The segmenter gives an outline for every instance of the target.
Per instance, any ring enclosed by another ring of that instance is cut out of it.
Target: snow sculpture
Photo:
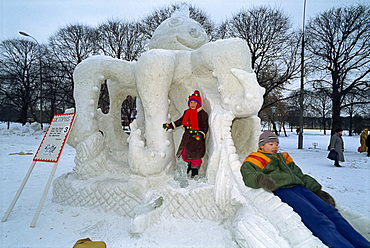
[[[266,191],[249,189],[244,186],[239,170],[242,162],[249,153],[256,150],[260,128],[259,119],[256,115],[262,104],[264,89],[259,86],[250,64],[250,54],[245,42],[239,38],[207,42],[207,35],[199,24],[188,17],[188,9],[184,8],[161,24],[155,32],[150,44],[150,50],[143,54],[137,62],[129,62],[102,56],[88,58],[77,66],[74,73],[75,88],[74,93],[77,115],[68,142],[76,151],[74,171],[57,178],[54,183],[53,200],[61,204],[95,207],[133,218],[131,233],[140,234],[148,227],[165,216],[222,221],[229,219],[233,222],[233,233],[239,245],[245,247],[270,247],[307,246],[314,247],[322,245],[300,221],[299,217],[276,197]],[[203,100],[203,106],[209,114],[209,131],[207,139],[207,152],[200,173],[204,177],[179,182],[173,179],[184,178],[183,168],[176,172],[176,168],[182,168],[181,161],[175,159],[175,150],[181,138],[182,130],[165,132],[162,128],[162,124],[178,118],[187,106],[186,97],[196,89],[200,90]],[[120,105],[127,95],[137,96],[137,119],[130,125],[131,131],[130,136],[123,132],[120,120]],[[104,115],[97,107],[101,85],[106,79],[110,98],[110,112]]]

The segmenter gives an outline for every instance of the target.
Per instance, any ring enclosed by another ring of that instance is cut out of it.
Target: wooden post
[[[66,142],[76,114],[74,113],[68,113],[66,114],[60,114],[54,115],[53,119],[50,124],[38,149],[31,165],[17,193],[4,216],[2,219],[3,223],[7,220],[10,214],[22,192],[24,188],[26,183],[30,176],[34,168],[37,161],[46,162],[54,162],[54,166],[51,172],[34,217],[31,223],[30,227],[35,227],[38,218],[42,208],[51,184],[57,168],[58,162]]]
[[[38,218],[44,203],[46,197],[49,190],[51,184],[56,171],[58,163],[55,163],[53,168],[51,172],[45,188],[43,194],[41,198],[37,209],[33,219],[31,223],[30,227],[34,228],[36,224]]]

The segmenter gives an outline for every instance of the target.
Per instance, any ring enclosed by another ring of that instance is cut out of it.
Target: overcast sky
[[[54,34],[58,29],[70,24],[80,23],[95,26],[107,20],[116,18],[130,20],[137,20],[164,6],[168,6],[174,2],[181,2],[183,1],[160,0],[0,0],[0,40],[20,37],[18,31],[23,31],[30,34],[34,37],[41,43],[46,43],[48,37]],[[190,0],[185,2],[192,4],[206,12],[217,24],[237,13],[242,9],[247,9],[253,6],[268,4],[272,7],[277,7],[282,9],[286,14],[291,16],[295,27],[302,27],[302,17],[304,0]],[[333,7],[342,7],[349,4],[354,4],[365,0],[307,0],[306,11],[306,20],[314,16],[318,13]]]

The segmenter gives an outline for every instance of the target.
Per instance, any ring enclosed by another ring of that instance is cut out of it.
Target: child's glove
[[[201,141],[204,137],[202,133],[198,132],[191,137],[195,138],[197,141]]]
[[[198,141],[202,140],[201,139],[201,136],[198,132],[198,134],[191,136],[194,138]]]
[[[261,174],[257,176],[257,182],[259,186],[267,190],[268,191],[274,191],[276,188],[276,184],[274,180],[269,176],[265,174]]]
[[[164,123],[163,125],[163,129],[167,130],[166,131],[170,129],[173,129],[173,125],[170,123]]]
[[[320,190],[319,190],[315,192],[314,193],[318,196],[322,199],[322,200],[331,205],[334,207],[335,207],[335,201],[333,197],[328,193],[324,191]]]
[[[190,134],[191,133],[193,138],[194,138],[198,141],[202,140],[204,137],[202,133],[201,133],[197,130],[190,130]]]

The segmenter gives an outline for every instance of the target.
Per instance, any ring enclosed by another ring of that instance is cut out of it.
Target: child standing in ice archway
[[[195,90],[194,93],[189,96],[188,100],[188,104],[189,108],[185,110],[183,116],[179,119],[173,122],[163,124],[163,128],[167,131],[169,129],[175,129],[176,127],[183,126],[185,130],[180,143],[176,156],[180,157],[181,155],[185,162],[188,162],[188,168],[187,173],[192,172],[191,175],[193,177],[197,175],[202,162],[202,158],[205,153],[205,142],[206,134],[208,130],[208,115],[202,108],[202,102],[201,97],[199,91]]]
[[[271,191],[284,202],[291,206],[296,213],[301,217],[303,223],[326,245],[330,247],[342,248],[359,247],[370,247],[370,243],[355,230],[339,213],[335,206],[334,199],[326,192],[321,190],[321,186],[315,179],[308,175],[302,173],[301,169],[296,165],[288,153],[278,153],[278,137],[270,131],[266,131],[260,135],[258,151],[250,154],[242,164],[241,171],[245,185],[252,188],[263,188],[266,190]]]

